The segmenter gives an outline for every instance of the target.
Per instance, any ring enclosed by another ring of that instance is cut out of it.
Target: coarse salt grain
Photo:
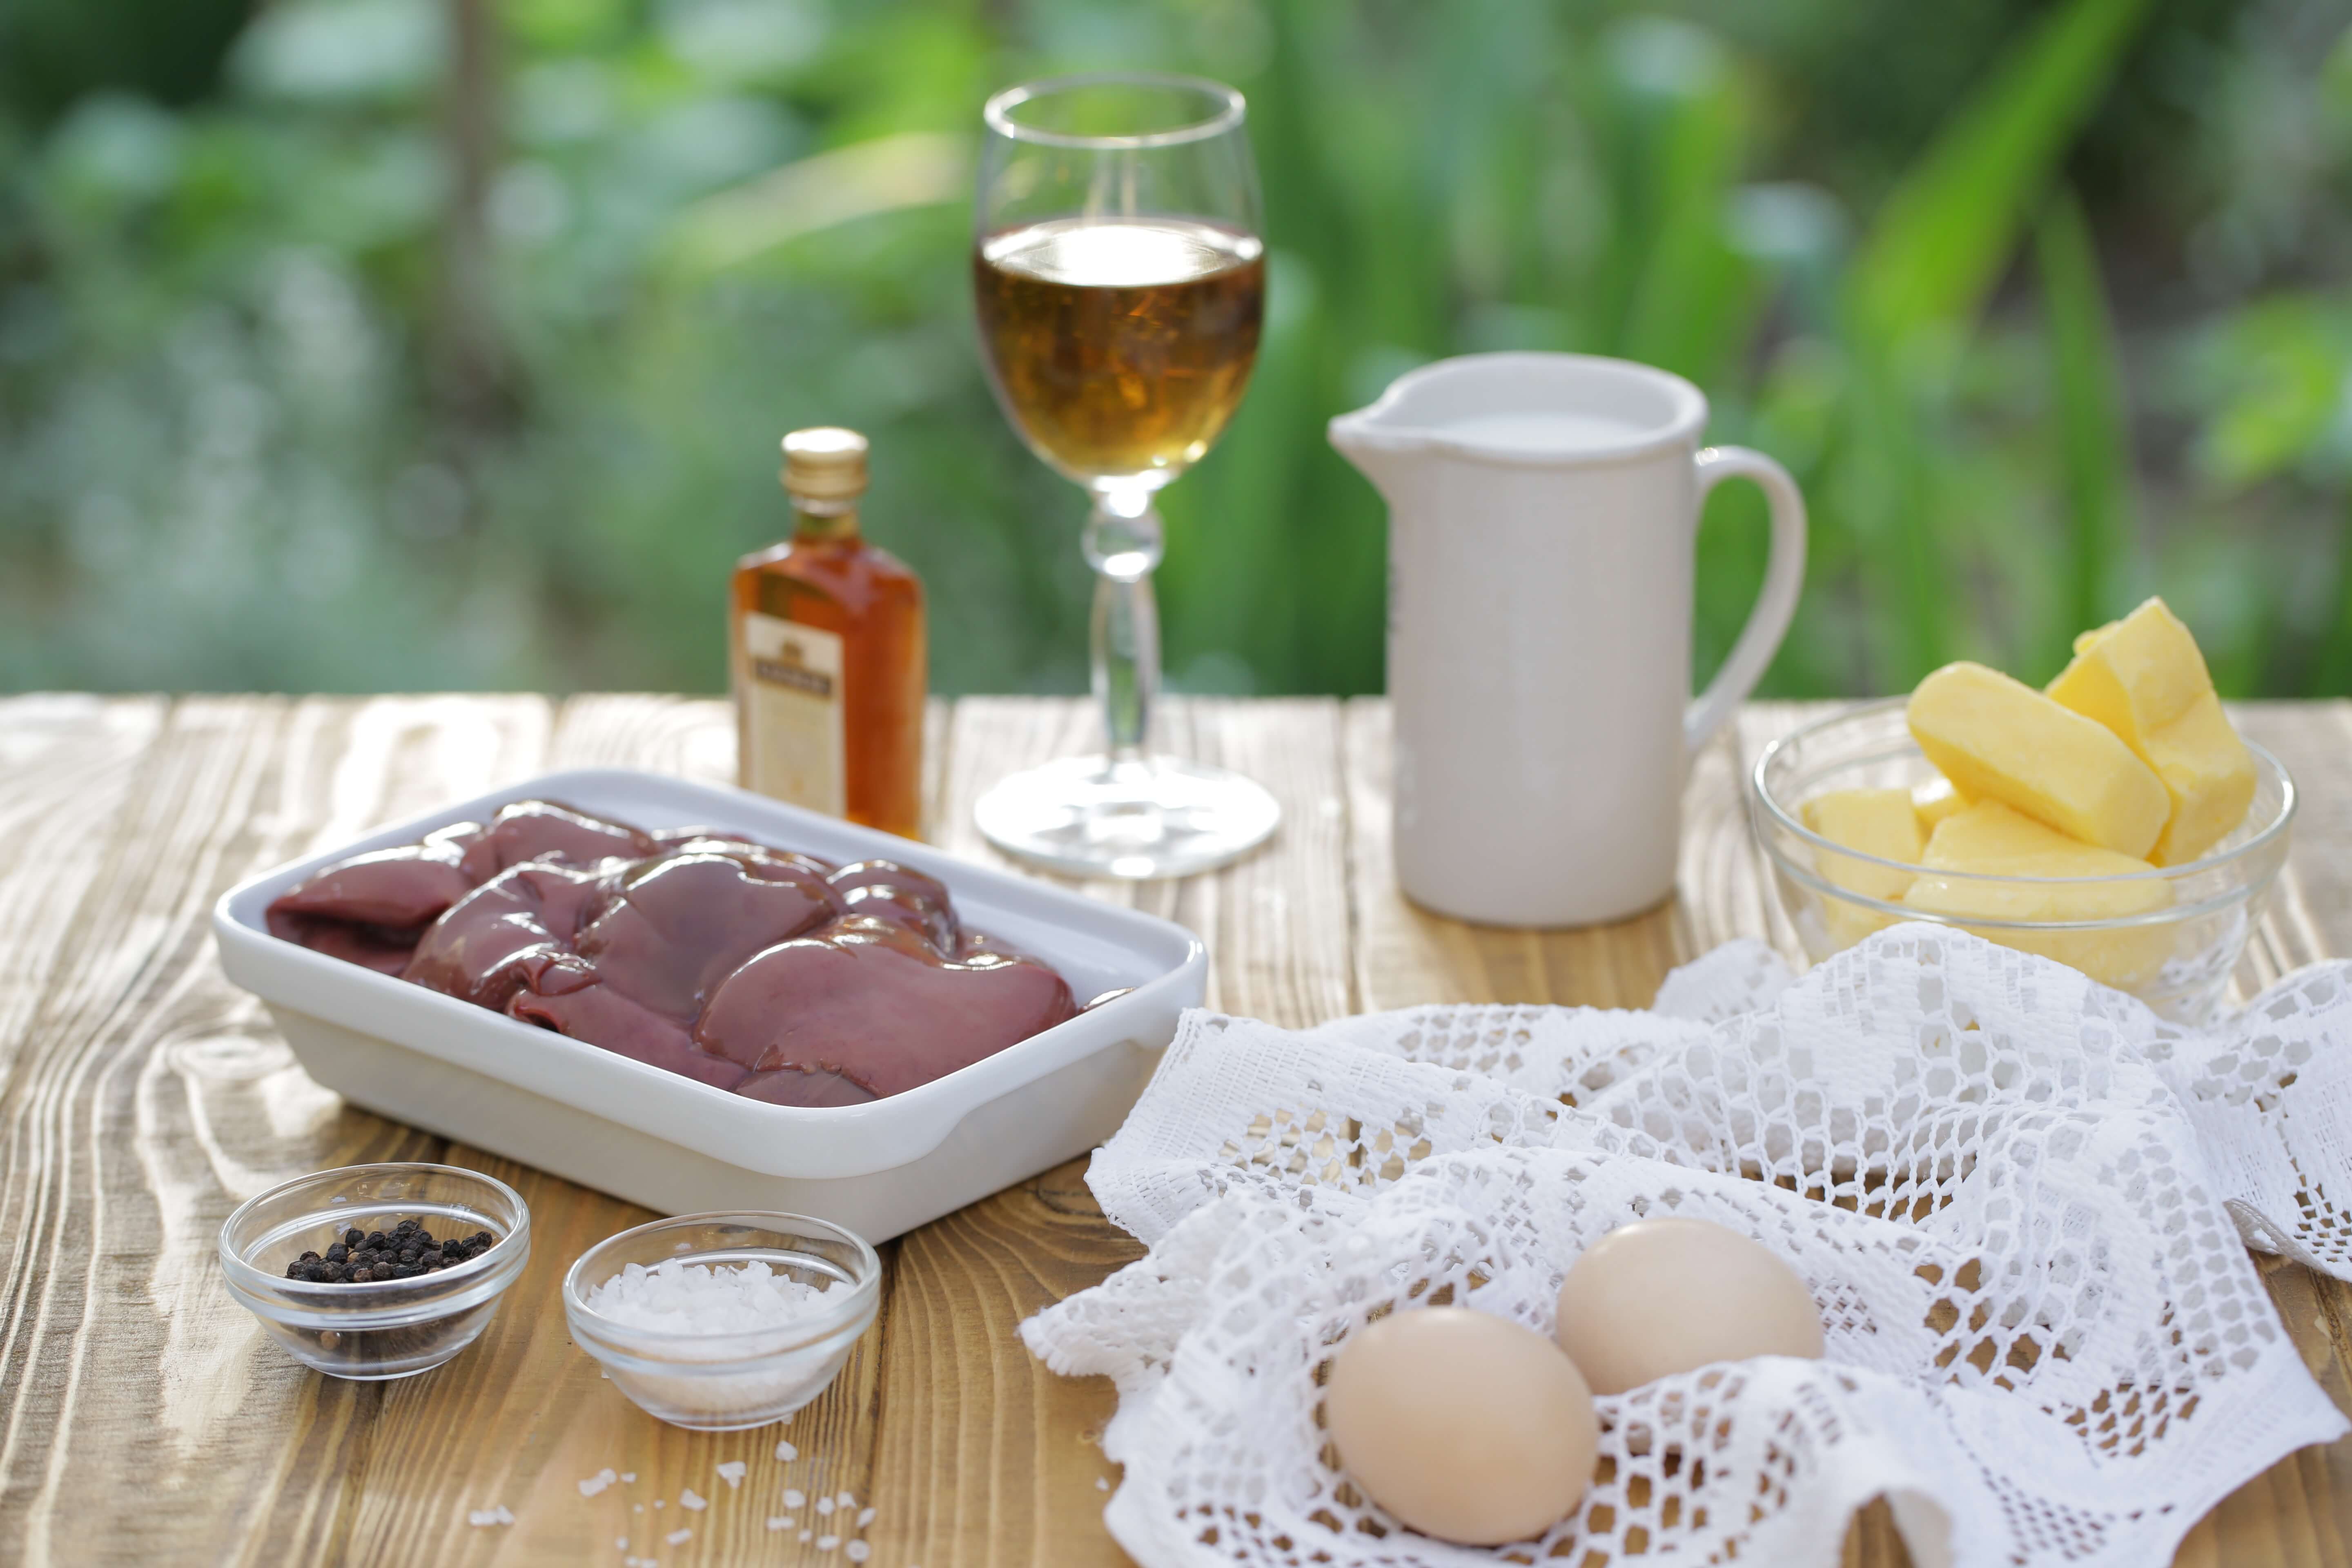
[[[605,1489],[618,1479],[615,1471],[606,1468],[594,1476],[582,1480],[577,1484],[582,1497],[593,1497]]]
[[[615,1537],[615,1543],[616,1549],[626,1552],[630,1543],[627,1537]]]
[[[798,1541],[803,1543],[809,1542],[813,1539],[814,1533],[811,1530],[803,1530],[799,1532]]]
[[[775,1457],[778,1460],[787,1462],[797,1459],[800,1452],[795,1446],[788,1441],[780,1440],[776,1445]]]
[[[748,1471],[747,1462],[737,1460],[721,1463],[716,1466],[716,1471],[732,1488],[739,1488]]]
[[[857,1516],[856,1524],[861,1530],[868,1526],[876,1517],[877,1510],[869,1506],[861,1510]]]
[[[854,1507],[856,1503],[856,1499],[853,1493],[845,1489],[838,1493],[835,1498],[837,1505],[845,1509]]]
[[[819,1538],[815,1543],[819,1551],[830,1552],[838,1548],[841,1543],[841,1538],[836,1535],[828,1534]]]
[[[708,1500],[696,1493],[690,1487],[683,1489],[680,1503],[683,1508],[698,1511],[708,1508]]]
[[[871,1549],[868,1543],[861,1540],[849,1542],[845,1548],[845,1554],[851,1562],[865,1563],[870,1555]]]
[[[739,1267],[696,1263],[667,1258],[649,1268],[634,1263],[588,1292],[586,1304],[594,1313],[633,1329],[698,1336],[738,1333],[783,1327],[823,1308],[828,1289],[780,1274],[758,1258]]]
[[[502,1504],[490,1509],[469,1510],[467,1517],[469,1525],[476,1527],[511,1525],[515,1521],[511,1512]]]
[[[786,1506],[796,1509],[804,1506],[807,1501],[806,1495],[797,1489],[786,1489],[782,1494],[782,1500]]]
[[[693,1533],[691,1528],[682,1528],[667,1533],[665,1538],[667,1542],[674,1545],[680,1544],[691,1538]]]
[[[836,1507],[835,1500],[829,1497],[821,1497],[816,1500],[815,1510],[821,1515],[829,1515],[834,1512]]]
[[[1108,1481],[1107,1478],[1097,1477],[1095,1483],[1096,1489],[1099,1491],[1107,1491],[1110,1489]]]
[[[632,1484],[637,1479],[636,1472],[622,1472],[619,1479],[624,1484]]]
[[[793,1526],[796,1521],[789,1517],[771,1516],[766,1521],[766,1528],[772,1531],[778,1531]]]

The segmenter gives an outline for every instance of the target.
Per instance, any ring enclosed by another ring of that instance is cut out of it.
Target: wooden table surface
[[[627,764],[714,780],[731,776],[732,735],[720,704],[656,697],[0,698],[0,1562],[36,1564],[620,1564],[628,1554],[673,1565],[852,1562],[767,1525],[783,1489],[856,1494],[874,1568],[1120,1563],[1099,1517],[1114,1476],[1096,1440],[1113,1403],[1107,1383],[1051,1376],[1017,1342],[1014,1325],[1043,1304],[1095,1283],[1140,1250],[1098,1215],[1074,1162],[886,1246],[889,1282],[879,1319],[833,1389],[784,1429],[799,1458],[776,1458],[777,1432],[694,1436],[638,1414],[568,1341],[556,1291],[563,1268],[592,1242],[650,1216],[601,1194],[349,1108],[299,1070],[260,1005],[223,980],[206,922],[215,894],[251,873],[400,817],[559,765]],[[1475,929],[1416,911],[1395,893],[1387,852],[1387,709],[1376,700],[1171,702],[1167,744],[1263,780],[1286,813],[1276,842],[1241,866],[1180,883],[1092,889],[1188,923],[1210,944],[1212,1005],[1289,1025],[1441,999],[1645,1005],[1667,969],[1727,937],[1760,933],[1793,952],[1738,812],[1739,759],[1797,719],[1790,708],[1753,707],[1693,771],[1678,900],[1619,927],[1540,934]],[[218,1225],[242,1198],[305,1170],[385,1159],[440,1159],[492,1172],[522,1190],[535,1218],[532,1263],[480,1342],[437,1373],[385,1385],[329,1381],[280,1354],[224,1291],[213,1251]],[[2241,721],[2286,761],[2307,795],[2282,891],[2244,963],[2245,985],[2352,945],[2352,704],[2250,706]],[[2352,1561],[2352,1440],[2296,1454],[2231,1497],[2189,1537],[2181,1563],[2339,1568]],[[1082,748],[1092,721],[1074,701],[981,698],[934,706],[929,795],[937,840],[989,859],[969,822],[975,795],[1008,770]],[[2352,1409],[2352,1289],[2271,1258],[2261,1262],[2276,1305],[2331,1396]],[[1880,1508],[1849,1536],[1849,1563],[1902,1561]],[[637,1479],[584,1498],[577,1483],[608,1467]],[[504,1505],[514,1524],[470,1527],[467,1511]],[[714,1469],[732,1458],[750,1466],[739,1491]]]

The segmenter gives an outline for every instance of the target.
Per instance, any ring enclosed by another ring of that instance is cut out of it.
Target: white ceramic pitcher
[[[1673,890],[1685,760],[1729,717],[1766,668],[1789,626],[1804,577],[1805,513],[1800,491],[1781,466],[1748,448],[1698,447],[1708,407],[1698,389],[1675,374],[1629,362],[1560,353],[1506,353],[1448,359],[1401,376],[1372,406],[1331,420],[1330,440],[1375,483],[1391,508],[1388,685],[1394,717],[1393,855],[1402,890],[1427,908],[1468,920],[1515,926],[1579,925],[1622,918],[1658,903]],[[1761,595],[1729,657],[1704,695],[1690,698],[1695,547],[1700,502],[1712,486],[1734,476],[1756,480],[1770,502],[1772,544]]]

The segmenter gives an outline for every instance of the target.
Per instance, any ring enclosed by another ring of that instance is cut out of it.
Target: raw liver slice
[[[467,895],[423,934],[403,978],[492,1009],[501,1009],[532,978],[534,965],[570,952],[583,911],[601,892],[599,872],[536,862],[513,867]]]
[[[509,1016],[617,1054],[728,1090],[749,1076],[741,1065],[697,1049],[686,1027],[603,984],[575,958],[551,963],[534,978],[535,985],[562,986],[546,993],[532,987],[517,993],[506,1006]]]
[[[719,986],[695,1029],[698,1045],[762,1074],[786,1068],[841,1074],[877,1096],[896,1094],[950,1073],[1075,1016],[1071,992],[1060,974],[1034,960],[992,952],[977,953],[968,963],[945,961],[922,938],[898,925],[870,917],[851,916],[815,934],[772,947],[746,963]]]
[[[477,885],[457,867],[457,855],[443,847],[419,844],[370,852],[333,865],[275,900],[268,908],[269,916],[306,917],[398,930],[415,930],[432,922]]]
[[[572,865],[593,866],[612,858],[636,859],[656,853],[653,839],[636,829],[593,816],[546,800],[525,800],[503,806],[488,827],[480,830],[463,844],[460,868],[478,884],[515,865],[551,858]]]
[[[608,884],[608,902],[579,933],[575,950],[593,964],[606,984],[654,1010],[690,1024],[711,989],[752,954],[832,920],[840,904],[821,879],[778,860],[751,860],[712,854],[683,854],[644,861],[622,872]]]
[[[836,1073],[785,1068],[751,1075],[733,1087],[740,1096],[776,1104],[804,1108],[820,1108],[869,1103],[878,1098],[851,1079]]]

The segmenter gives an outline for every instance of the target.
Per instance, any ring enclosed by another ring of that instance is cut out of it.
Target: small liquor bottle
[[[922,585],[908,567],[861,537],[857,504],[867,485],[867,442],[854,430],[814,427],[784,437],[782,484],[793,501],[796,529],[792,539],[741,559],[733,576],[730,616],[732,677],[739,735],[739,782],[748,789],[912,838],[921,832],[920,768],[926,688],[926,646]]]

